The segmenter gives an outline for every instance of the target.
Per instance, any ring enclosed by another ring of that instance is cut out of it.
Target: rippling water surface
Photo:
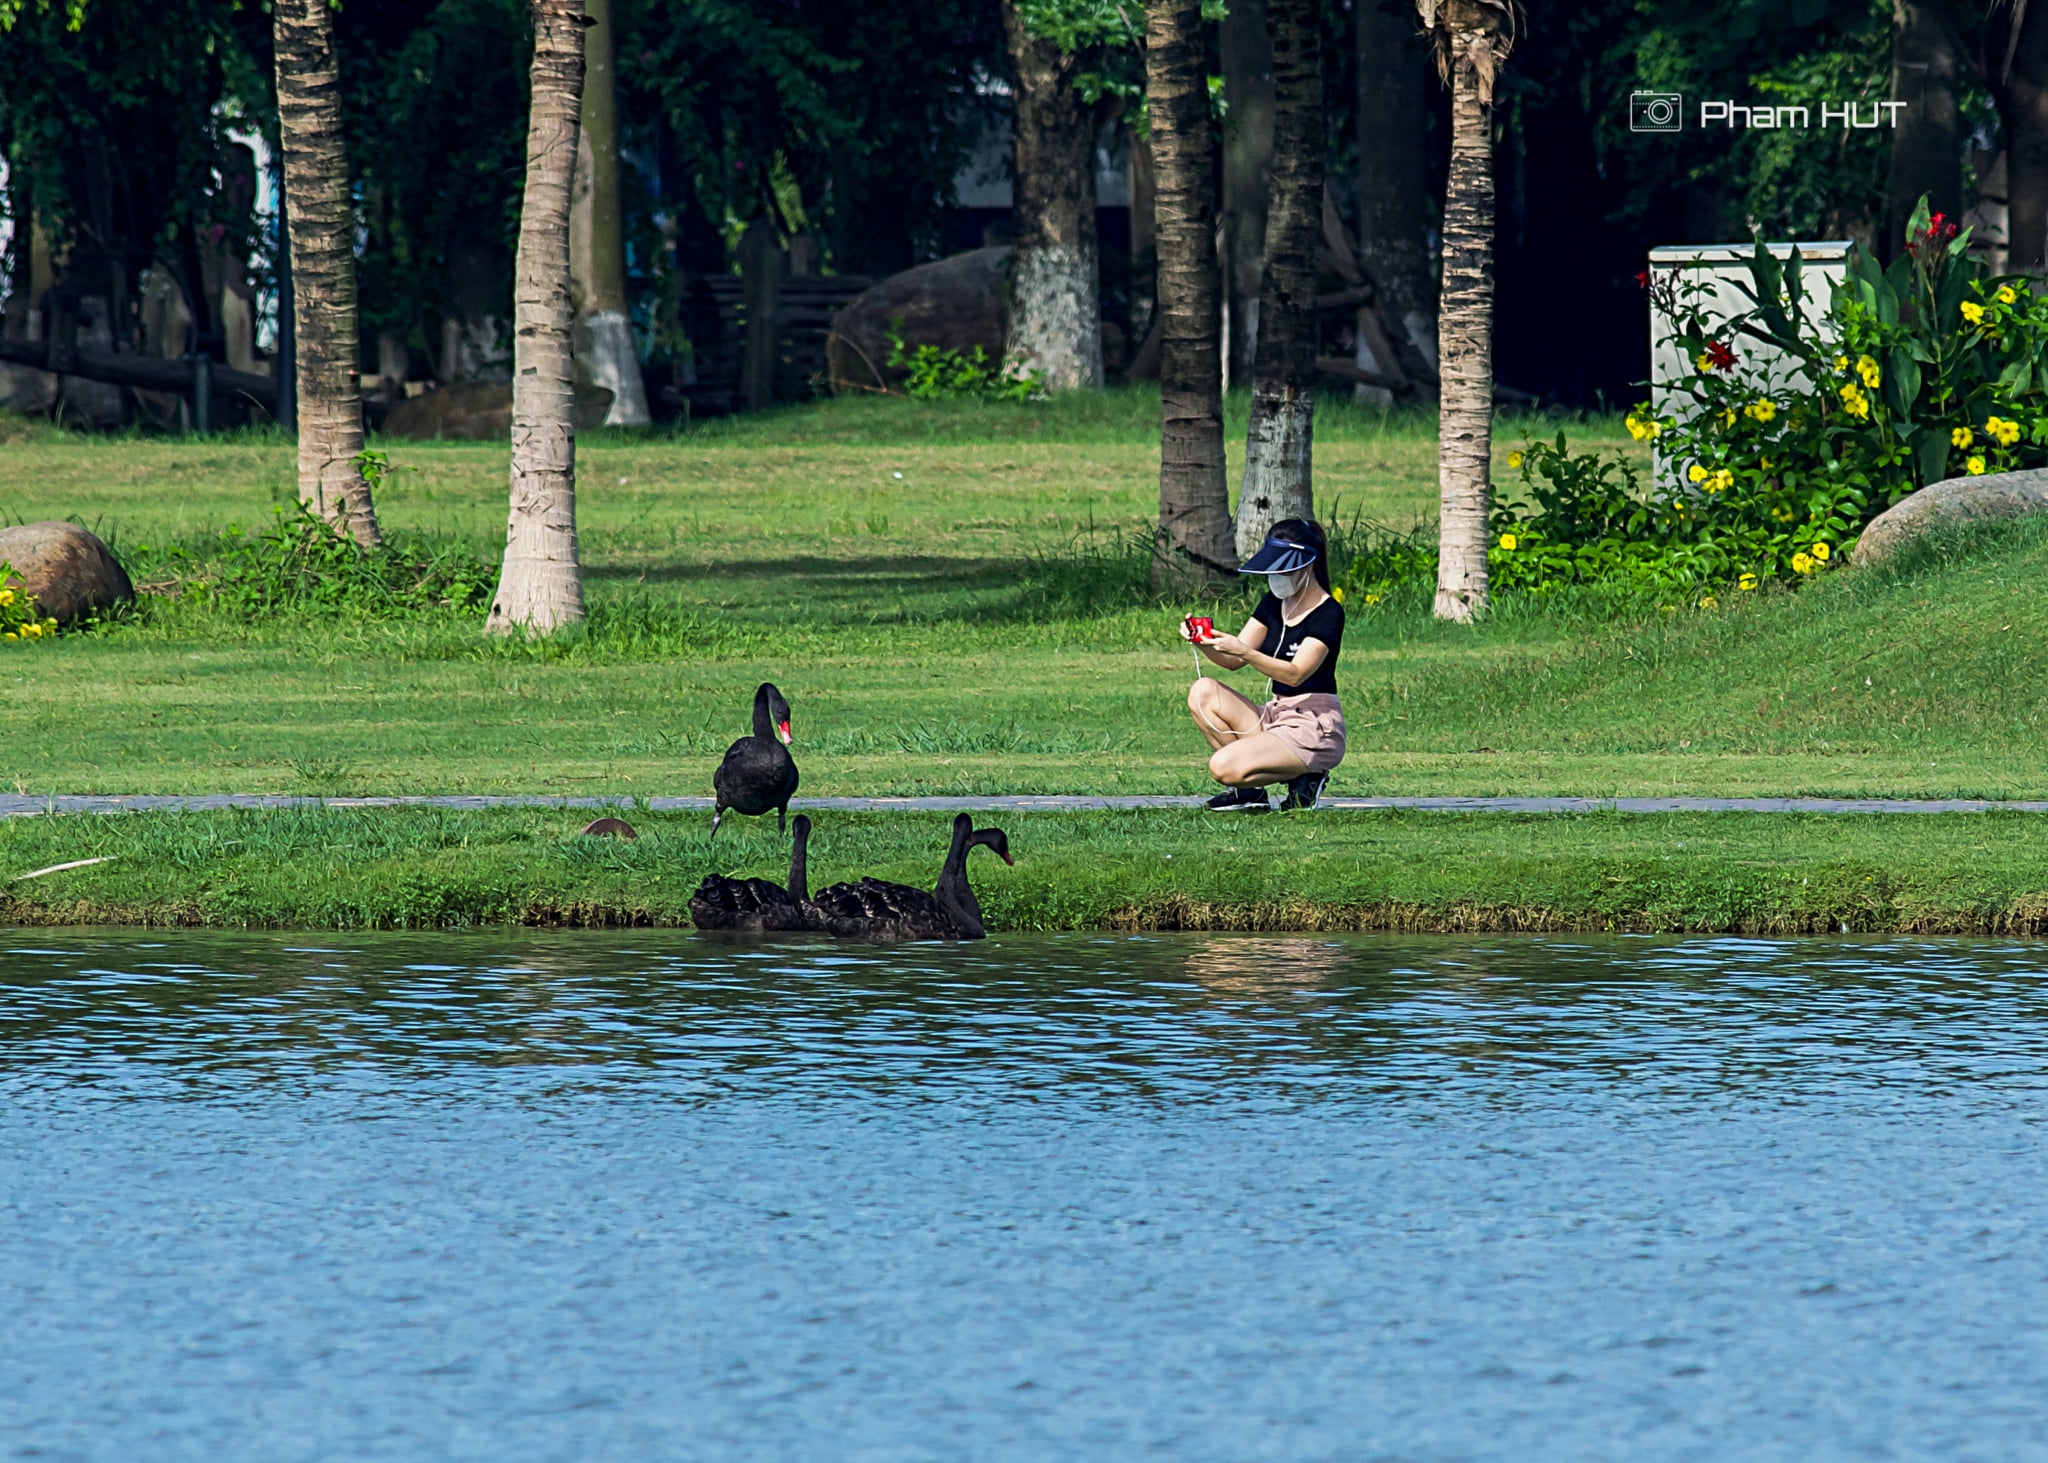
[[[314,938],[0,932],[0,1448],[6,1456],[92,1459],[1045,1460],[2048,1458],[2047,950],[2009,943],[1163,938],[1008,938],[965,949],[731,945],[675,934]]]

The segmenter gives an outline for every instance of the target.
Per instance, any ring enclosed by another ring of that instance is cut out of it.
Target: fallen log
[[[193,389],[196,372],[194,361],[127,355],[81,348],[75,349],[57,374],[77,376],[109,384],[189,395]],[[274,413],[277,396],[275,381],[270,375],[239,371],[214,363],[210,371],[213,397],[245,396]],[[0,360],[44,370],[53,369],[46,344],[0,338]]]

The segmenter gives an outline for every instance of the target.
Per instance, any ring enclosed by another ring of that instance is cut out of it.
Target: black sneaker
[[[1207,809],[1214,811],[1264,812],[1270,810],[1270,804],[1264,787],[1229,788],[1208,800],[1206,804]]]
[[[1281,806],[1281,811],[1314,809],[1327,784],[1329,773],[1308,773],[1287,783],[1287,794]]]

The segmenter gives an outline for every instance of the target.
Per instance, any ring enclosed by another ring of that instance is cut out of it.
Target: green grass
[[[2022,815],[1868,816],[1319,814],[1252,818],[1151,812],[1034,815],[1009,821],[1014,869],[978,854],[969,869],[993,929],[1315,929],[2039,933],[2048,927],[2048,824]],[[540,810],[301,810],[12,819],[0,825],[0,879],[80,858],[111,862],[0,885],[0,922],[356,929],[450,927],[476,924],[685,925],[688,894],[708,870],[782,877],[789,848],[768,823],[744,823],[709,841],[705,816],[635,813],[638,842],[584,839],[576,831],[587,814]],[[871,874],[930,885],[944,849],[948,822],[938,815],[819,814],[812,849],[813,885]]]
[[[1192,792],[1207,788],[1203,754],[1182,704],[1193,662],[1171,629],[1181,609],[1134,593],[1125,547],[1157,507],[1156,396],[1130,390],[1025,407],[848,400],[653,436],[601,433],[580,444],[580,507],[593,617],[589,633],[542,645],[484,643],[472,619],[242,621],[164,604],[131,623],[0,653],[0,784],[27,792],[563,792],[649,796],[705,792],[718,752],[745,728],[752,685],[772,677],[791,695],[807,793]],[[2048,531],[2029,526],[1953,541],[1894,572],[1835,574],[1797,594],[1725,595],[1718,609],[1505,604],[1479,628],[1434,625],[1420,602],[1353,608],[1341,679],[1353,740],[1334,790],[1349,793],[2048,796],[2043,750]],[[194,543],[232,523],[256,524],[291,493],[292,453],[274,434],[194,439],[84,438],[19,425],[0,431],[0,517],[79,517],[122,545]],[[1399,526],[1426,518],[1436,493],[1432,423],[1339,405],[1318,416],[1320,501]],[[396,471],[380,499],[385,521],[495,556],[503,530],[506,454],[497,444],[390,443]],[[1616,422],[1573,423],[1575,441],[1619,444]],[[1504,419],[1498,450],[1555,425]]]

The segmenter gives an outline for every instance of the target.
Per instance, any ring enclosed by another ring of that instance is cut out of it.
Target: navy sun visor
[[[1311,547],[1270,534],[1262,545],[1240,568],[1238,572],[1249,575],[1293,573],[1313,565],[1316,553]]]

